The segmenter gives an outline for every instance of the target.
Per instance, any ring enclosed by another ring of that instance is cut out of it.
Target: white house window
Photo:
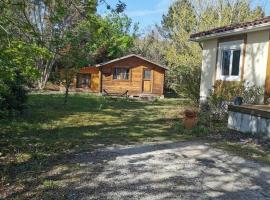
[[[217,78],[218,80],[235,81],[240,81],[241,73],[242,58],[243,50],[243,40],[238,40],[240,41],[236,41],[220,43],[219,47],[218,58],[218,63]]]

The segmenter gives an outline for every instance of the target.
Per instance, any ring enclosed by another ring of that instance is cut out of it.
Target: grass
[[[136,101],[124,99],[117,99],[107,98],[86,94],[74,94],[70,95],[67,105],[63,105],[63,95],[59,94],[31,94],[28,103],[28,109],[20,116],[13,120],[0,120],[0,195],[6,191],[11,199],[16,199],[26,192],[36,195],[41,191],[49,191],[55,188],[61,188],[65,183],[59,182],[57,177],[51,175],[50,173],[57,174],[60,170],[62,174],[81,168],[77,164],[68,162],[75,153],[91,150],[109,145],[123,145],[148,142],[165,141],[180,141],[207,138],[211,143],[217,147],[241,156],[251,159],[270,164],[269,150],[261,148],[257,146],[247,144],[243,145],[232,141],[230,142],[222,135],[227,131],[225,123],[213,124],[212,133],[207,127],[208,119],[201,118],[198,126],[191,131],[184,130],[181,123],[181,114],[185,108],[190,107],[188,101],[177,99],[158,100],[154,102]],[[70,181],[74,181],[77,177],[64,177]],[[50,194],[47,199],[51,199],[56,194]]]
[[[269,144],[270,146],[269,140],[264,139],[256,136],[250,133],[243,133],[227,129],[227,120],[221,121],[209,120],[209,113],[201,113],[199,117],[200,118],[201,130],[195,131],[200,127],[195,127],[192,132],[197,133],[196,136],[201,136],[209,142],[213,147],[221,149],[226,151],[230,153],[244,158],[265,164],[270,164],[270,153]],[[209,121],[211,121],[211,129],[209,126]]]
[[[221,141],[213,144],[214,147],[222,149],[231,153],[242,157],[248,159],[256,161],[262,163],[270,165],[270,149],[268,148],[264,148],[263,146],[259,145],[256,144],[252,142],[250,143],[241,143],[234,141],[229,141],[223,140]]]
[[[71,94],[67,105],[63,105],[63,95],[59,94],[31,94],[28,103],[28,109],[19,117],[13,120],[4,120],[0,121],[0,169],[0,195],[1,193],[1,187],[11,186],[15,185],[18,188],[29,188],[34,185],[42,185],[46,190],[57,185],[52,179],[44,179],[42,174],[51,170],[56,166],[62,168],[70,168],[78,166],[66,164],[64,160],[69,158],[72,154],[86,150],[90,150],[108,145],[122,145],[146,142],[170,140],[185,140],[192,136],[180,134],[180,130],[182,129],[180,121],[181,113],[188,103],[182,100],[177,99],[161,100],[153,102],[131,101],[133,100],[107,98],[86,94]]]
[[[1,155],[15,155],[20,158],[16,160],[21,160],[52,155],[74,150],[78,147],[81,149],[85,144],[88,147],[103,144],[123,144],[159,139],[163,140],[168,139],[179,139],[178,133],[174,126],[174,121],[179,119],[182,108],[183,102],[178,100],[157,101],[152,103],[99,97],[85,94],[71,95],[67,106],[63,105],[63,97],[60,95],[31,95],[29,99],[28,110],[19,118],[13,121],[1,121]]]
[[[204,137],[213,147],[221,149],[235,155],[251,160],[265,164],[270,164],[270,146],[269,140],[254,136],[253,134],[237,132],[238,131],[229,130],[227,127],[227,121],[223,122],[212,122],[212,128],[206,128],[205,132]]]

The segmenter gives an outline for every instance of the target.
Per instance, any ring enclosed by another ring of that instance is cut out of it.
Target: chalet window
[[[116,80],[129,80],[129,71],[131,71],[127,68],[122,68],[116,67],[115,69],[114,67],[113,75],[113,79]]]
[[[77,74],[77,88],[89,88],[90,86],[90,74]]]
[[[122,79],[127,80],[129,79],[129,69],[125,68],[122,68]]]
[[[150,80],[151,78],[151,70],[144,70],[143,78],[147,80]]]
[[[121,68],[114,68],[113,79],[118,80],[122,79],[121,78]]]
[[[225,42],[220,44],[219,47],[218,58],[218,62],[217,79],[221,80],[234,81],[240,81],[241,64],[243,48],[243,41],[234,41],[232,42]]]

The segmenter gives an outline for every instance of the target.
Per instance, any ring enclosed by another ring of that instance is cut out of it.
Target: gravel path
[[[203,143],[197,142],[168,143],[159,144],[151,144],[140,146],[130,146],[109,148],[95,152],[77,155],[75,159],[81,166],[77,175],[80,176],[80,182],[75,184],[70,194],[70,198],[86,200],[87,199],[107,199],[111,200],[118,199],[143,199],[147,200],[176,199],[247,199],[251,200],[270,199],[270,167],[261,165],[257,163],[235,156],[230,155],[220,150],[215,149]]]

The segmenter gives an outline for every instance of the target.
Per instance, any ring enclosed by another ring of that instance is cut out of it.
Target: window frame
[[[76,88],[91,88],[91,73],[77,73],[76,82]],[[87,81],[88,83],[86,84],[82,82],[85,82],[86,78],[87,76]]]
[[[152,78],[152,70],[150,69],[143,69],[143,80],[151,80]],[[149,78],[145,78],[145,72],[148,71],[149,71],[150,75],[150,77]]]
[[[216,80],[229,81],[239,81],[241,80],[243,59],[244,44],[244,40],[234,40],[236,41],[232,41],[219,43],[218,50],[217,72],[216,77],[217,77]],[[227,50],[231,51],[230,63],[229,68],[229,75],[222,75],[223,65],[223,52],[225,51]],[[235,50],[240,50],[239,67],[239,73],[237,76],[233,75],[230,74],[232,74],[233,60],[233,51]]]
[[[130,68],[124,67],[122,68],[121,69],[121,80],[127,81],[130,80]],[[129,74],[128,75],[128,78],[126,78],[128,79],[124,78],[125,74]],[[124,74],[124,69],[125,71],[125,72]],[[128,70],[128,73],[126,73],[127,72]]]
[[[121,80],[121,71],[122,71],[121,68],[118,67],[115,67],[113,68],[113,74],[112,74],[112,78],[113,80]],[[116,73],[116,78],[115,78],[115,71],[118,71],[119,70],[120,71],[120,79],[118,79],[118,73]],[[119,69],[120,69],[120,70]]]
[[[130,76],[131,72],[130,74],[131,71],[129,67],[113,67],[112,78],[113,81],[128,81],[130,80]],[[116,79],[114,78],[115,70],[120,70],[120,76],[119,80],[117,77]],[[124,76],[124,70],[128,70],[128,79],[125,79]]]

